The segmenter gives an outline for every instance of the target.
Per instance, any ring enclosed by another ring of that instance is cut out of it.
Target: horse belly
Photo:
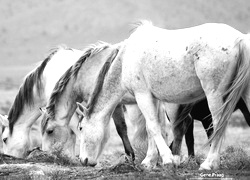
[[[204,93],[200,83],[199,79],[195,77],[186,77],[174,76],[170,76],[168,77],[164,77],[157,80],[151,79],[149,81],[149,85],[151,93],[158,99],[171,103],[185,104],[188,103],[195,101],[200,98],[203,97]]]
[[[193,59],[191,58],[178,58],[178,60],[174,58],[165,59],[165,58],[158,59],[158,61],[156,57],[155,61],[150,61],[151,65],[143,68],[143,72],[147,87],[149,87],[152,94],[158,99],[172,103],[188,103],[196,100],[204,96],[204,93],[200,81],[197,76],[195,71]]]

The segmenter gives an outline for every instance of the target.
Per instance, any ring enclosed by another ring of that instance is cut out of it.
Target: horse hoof
[[[181,161],[181,157],[178,155],[174,155],[173,158],[173,164],[177,167],[180,165]]]
[[[180,163],[184,163],[184,162],[188,161],[189,157],[186,155],[185,155],[181,156],[181,158]]]
[[[220,163],[219,159],[213,158],[215,159],[208,159],[208,160],[206,159],[200,166],[199,170],[215,170],[219,169]]]
[[[162,157],[162,162],[163,166],[170,164],[173,164],[174,160],[174,157],[171,153],[171,156],[166,156]]]
[[[141,166],[145,169],[152,169],[156,167],[156,163],[150,163],[152,162],[145,160],[147,159],[144,159],[141,164]]]
[[[211,170],[212,169],[210,165],[205,161],[206,162],[203,162],[200,166],[199,170]]]
[[[203,166],[201,165],[199,169],[200,170],[211,170],[211,168],[207,166]]]

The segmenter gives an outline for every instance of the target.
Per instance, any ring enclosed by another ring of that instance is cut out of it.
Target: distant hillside
[[[232,26],[244,32],[250,31],[250,0],[244,0],[172,0],[94,0],[21,0],[0,0],[0,78],[0,82],[4,80],[8,77],[19,83],[21,78],[34,67],[34,63],[43,59],[46,55],[49,49],[59,44],[65,44],[71,47],[78,48],[82,48],[88,44],[101,40],[113,43],[121,41],[128,37],[131,26],[129,24],[140,19],[149,19],[156,25],[170,29],[180,28],[192,26],[208,22],[223,22]]]

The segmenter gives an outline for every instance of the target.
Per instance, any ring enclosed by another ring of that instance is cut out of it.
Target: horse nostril
[[[3,138],[3,141],[6,145],[7,139],[7,138]]]
[[[83,166],[87,166],[88,160],[88,158],[85,158],[85,160],[83,162],[81,158],[80,161]]]

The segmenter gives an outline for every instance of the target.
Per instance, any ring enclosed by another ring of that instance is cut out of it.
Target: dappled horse
[[[68,48],[66,47],[59,47],[52,50],[51,54],[37,67],[26,76],[21,86],[9,111],[8,117],[9,123],[8,128],[5,128],[2,136],[4,153],[18,157],[25,157],[29,149],[32,142],[30,142],[30,130],[32,126],[37,120],[41,114],[38,107],[42,107],[46,105],[47,99],[51,93],[54,86],[56,82],[63,73],[82,55],[82,51]],[[40,124],[39,126],[39,130],[36,136],[39,140],[41,145],[41,141]]]
[[[118,47],[119,51],[115,58],[111,58],[105,63],[98,76],[96,85],[86,107],[81,107],[85,116],[80,125],[85,129],[81,131],[80,155],[81,161],[86,165],[94,165],[102,151],[106,141],[111,113],[127,92],[132,93],[135,97],[138,105],[146,119],[149,141],[147,154],[142,164],[147,167],[151,167],[155,165],[155,161],[158,157],[158,150],[162,160],[162,165],[172,163],[173,159],[172,153],[161,135],[161,128],[158,122],[157,113],[157,100],[165,101],[170,103],[183,104],[188,104],[198,101],[206,96],[213,120],[214,132],[207,144],[212,143],[207,158],[201,165],[200,169],[215,169],[219,167],[219,154],[227,123],[240,97],[244,99],[249,109],[250,107],[249,91],[250,42],[250,38],[231,27],[223,24],[206,24],[186,29],[172,30],[163,29],[153,26],[151,23],[145,22],[139,25],[133,34]],[[114,49],[114,55],[118,51]]]
[[[212,135],[213,131],[211,114],[208,105],[206,98],[202,100],[194,104],[190,109],[190,115],[192,116],[188,116],[186,120],[187,122],[184,121],[174,128],[173,129],[175,137],[176,137],[172,143],[171,142],[170,148],[172,151],[173,155],[180,155],[180,150],[182,142],[182,138],[185,133],[185,138],[189,156],[193,156],[195,155],[194,148],[194,136],[193,132],[194,126],[194,119],[200,121],[201,121],[202,124],[206,132],[208,138]],[[250,114],[244,101],[241,97],[240,99],[236,105],[235,110],[239,109],[242,113],[248,125],[250,126]],[[181,111],[188,105],[180,105],[177,114],[181,115]]]

